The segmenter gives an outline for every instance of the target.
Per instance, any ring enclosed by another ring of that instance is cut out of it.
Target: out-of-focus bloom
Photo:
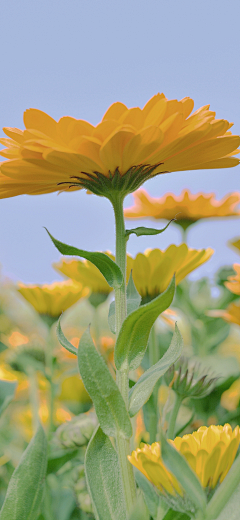
[[[235,263],[233,266],[233,267],[237,274],[234,276],[232,276],[228,277],[228,281],[224,284],[231,292],[235,294],[240,295],[240,264]]]
[[[232,411],[236,409],[239,405],[240,397],[240,379],[237,379],[230,387],[228,390],[224,391],[221,397],[221,406],[228,410],[228,411]]]
[[[32,422],[33,424],[32,412],[31,408],[28,404],[27,406],[23,405],[21,406],[19,405],[15,412],[14,421],[19,427],[25,439],[28,441],[32,438],[33,434],[33,429]],[[59,425],[71,420],[73,416],[69,410],[65,409],[60,403],[55,400],[54,407],[54,424]],[[43,424],[47,424],[49,420],[49,407],[45,398],[41,398],[41,403],[39,409],[39,415],[40,419]]]
[[[240,255],[240,238],[236,238],[233,240],[228,242],[228,243],[230,247],[235,247],[233,248],[238,250],[237,251]]]
[[[75,374],[64,378],[61,383],[60,389],[60,393],[57,398],[61,401],[74,401],[84,403],[91,402],[90,396],[89,396],[79,375]]]
[[[111,197],[111,192],[116,190],[128,193],[134,191],[146,180],[154,175],[168,172],[201,169],[223,168],[237,165],[240,161],[234,157],[240,142],[240,138],[231,134],[229,130],[232,124],[225,120],[215,120],[215,113],[209,110],[209,105],[202,107],[191,115],[194,104],[193,99],[185,98],[180,101],[174,100],[167,100],[164,94],[158,94],[149,100],[143,109],[137,107],[128,109],[123,103],[117,102],[110,106],[100,123],[95,127],[88,122],[70,117],[63,117],[57,122],[43,111],[29,108],[24,114],[25,131],[14,128],[3,128],[7,138],[0,140],[5,147],[0,154],[8,160],[1,164],[0,197],[8,197],[23,194],[42,194],[62,190],[86,188],[99,195]]]
[[[66,310],[79,300],[79,299],[88,296],[89,290],[85,287],[83,287],[75,282],[71,281],[66,281],[62,282],[58,282],[50,284],[38,285],[26,285],[22,283],[19,283],[18,290],[21,294],[34,308],[40,315],[49,316],[56,319]]]
[[[144,189],[140,189],[133,195],[134,199],[134,204],[132,207],[125,209],[124,214],[126,218],[152,218],[157,220],[164,219],[171,220],[176,218],[175,223],[185,228],[201,219],[219,217],[240,216],[240,209],[235,208],[240,204],[240,193],[235,192],[226,196],[218,202],[215,197],[214,193],[207,194],[203,193],[192,194],[189,190],[183,190],[179,196],[169,193],[160,198],[151,197]]]
[[[215,488],[218,482],[222,482],[227,474],[233,463],[236,455],[240,440],[239,425],[233,431],[229,423],[222,426],[211,425],[210,427],[201,426],[197,431],[182,437],[176,437],[173,441],[169,441],[186,459],[188,463],[199,479],[203,487],[213,489]],[[159,443],[155,443],[151,445],[145,445],[140,449],[135,450],[132,455],[128,457],[130,462],[146,476],[159,490],[162,494],[166,494],[174,496],[178,495],[183,496],[184,494],[181,484],[165,466],[161,457],[161,447]]]
[[[188,397],[195,398],[200,398],[204,397],[212,391],[216,382],[217,378],[215,377],[211,377],[210,378],[208,374],[204,374],[205,370],[201,370],[201,366],[191,364],[191,361],[184,357],[181,357],[178,361],[171,366],[164,376],[165,382],[180,396],[184,399]]]
[[[237,301],[237,303],[232,303],[224,310],[221,309],[209,311],[207,313],[208,316],[215,317],[220,317],[224,319],[225,321],[239,325],[240,325],[240,301]]]
[[[16,347],[27,344],[29,342],[29,338],[18,331],[13,331],[9,337],[8,338],[8,342],[11,346],[12,347]]]
[[[144,254],[140,253],[133,259],[132,266],[132,274],[135,286],[144,301],[154,298],[166,290],[175,272],[177,285],[192,271],[207,261],[212,255],[214,251],[210,248],[197,250],[189,248],[185,243],[179,246],[171,245],[164,251],[157,249],[147,249]]]

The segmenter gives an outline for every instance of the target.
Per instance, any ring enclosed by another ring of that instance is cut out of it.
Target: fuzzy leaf
[[[85,470],[88,488],[93,505],[96,520],[126,520],[127,518],[125,505],[123,496],[122,485],[117,454],[110,440],[103,432],[99,426],[89,443],[86,453],[85,462]]]
[[[61,345],[67,350],[71,353],[76,355],[77,357],[78,349],[71,344],[67,339],[63,333],[62,329],[61,328],[60,320],[59,318],[57,325],[56,331],[57,337]]]
[[[115,365],[118,370],[132,370],[137,368],[140,364],[143,358],[147,345],[150,332],[153,325],[158,316],[169,307],[173,300],[175,289],[175,278],[174,276],[166,291],[150,302],[141,306],[126,318],[123,323],[116,343],[115,352]]]
[[[196,508],[204,512],[206,508],[206,498],[204,490],[202,487],[200,482],[195,473],[194,473],[185,459],[165,438],[162,434],[161,439],[161,448],[162,458],[164,463],[167,467],[174,475],[186,493],[189,498]]]
[[[160,500],[159,496],[155,490],[154,487],[145,476],[138,470],[134,472],[136,481],[140,489],[142,490],[146,504],[148,508],[149,512],[154,519],[155,520],[156,519]]]
[[[132,273],[130,273],[130,275],[127,287],[127,315],[128,315],[139,307],[141,301],[141,297],[138,292],[136,288],[132,277]],[[109,327],[112,333],[114,334],[116,333],[115,314],[115,301],[112,301],[109,308],[109,312],[108,319]]]
[[[15,470],[10,480],[5,499],[0,515],[0,520],[36,520],[38,517],[43,494],[43,489],[47,466],[47,440],[43,429],[40,424],[38,429],[22,456],[19,464]]]
[[[121,270],[117,264],[109,257],[105,254],[100,252],[90,252],[83,250],[77,248],[72,246],[67,245],[59,241],[52,236],[46,228],[45,228],[52,241],[56,247],[62,255],[74,256],[78,256],[90,261],[97,267],[104,277],[109,285],[115,289],[120,287],[123,283],[123,276]]]
[[[147,370],[139,379],[135,385],[131,389],[129,393],[129,412],[130,416],[133,416],[139,411],[149,398],[153,390],[155,385],[161,376],[163,376],[170,366],[180,357],[182,350],[183,346],[183,342],[182,337],[176,323],[175,325],[175,331],[170,345],[168,349],[160,360],[154,365]]]
[[[150,235],[156,235],[160,234],[166,230],[172,221],[176,220],[175,219],[171,219],[165,227],[159,230],[154,228],[141,227],[133,228],[135,229],[126,230],[125,234],[127,238],[130,234],[134,234],[139,237],[139,236]]]
[[[89,329],[82,335],[78,349],[78,360],[79,370],[84,384],[94,404],[96,413],[101,427],[105,434],[110,436],[114,436],[118,433],[125,438],[130,438],[132,434],[132,428],[130,419],[126,409],[124,401],[118,387],[101,355],[97,351],[92,340]]]

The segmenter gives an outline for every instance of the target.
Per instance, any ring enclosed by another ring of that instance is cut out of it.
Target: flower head
[[[62,282],[56,282],[52,284],[36,285],[27,285],[20,283],[18,287],[18,290],[21,294],[34,308],[40,315],[47,316],[56,319],[66,310],[80,299],[88,295],[88,289],[83,287],[75,282],[71,281],[66,281]]]
[[[169,368],[164,377],[166,383],[183,399],[187,397],[196,398],[202,398],[209,394],[213,389],[217,379],[216,377],[210,377],[202,370],[200,366],[191,364],[190,360],[182,356],[180,359]]]
[[[169,441],[185,458],[192,469],[198,477],[203,487],[213,489],[215,488],[217,484],[222,482],[232,465],[236,455],[240,440],[239,425],[233,431],[229,423],[222,426],[211,425],[210,427],[201,426],[197,431],[182,437],[176,437],[173,441]],[[159,490],[162,494],[166,494],[174,496],[184,494],[181,484],[165,466],[161,457],[161,444],[155,443],[150,446],[146,444],[142,448],[132,452],[132,455],[128,457],[130,462],[142,472]]]
[[[24,193],[29,194],[41,194],[62,190],[86,188],[99,195],[111,197],[111,191],[120,190],[125,194],[134,191],[146,180],[154,175],[175,171],[229,167],[237,165],[239,161],[234,157],[240,142],[240,138],[231,134],[229,130],[232,124],[225,120],[215,120],[215,113],[209,110],[209,105],[200,108],[191,115],[194,103],[192,99],[186,97],[180,101],[167,99],[163,94],[157,94],[141,109],[137,107],[128,109],[123,103],[118,102],[111,105],[98,125],[94,126],[87,122],[69,117],[63,117],[57,122],[43,111],[29,108],[24,114],[25,131],[14,128],[3,128],[7,137],[0,141],[6,147],[0,154],[8,160],[1,164],[0,197],[9,197]]]
[[[240,255],[240,238],[236,238],[233,240],[228,242],[229,246],[235,248],[233,249],[237,249],[237,253],[239,253]]]
[[[133,195],[134,199],[134,205],[124,211],[125,218],[152,218],[157,220],[164,219],[170,220],[176,218],[175,223],[185,228],[188,226],[201,219],[217,217],[221,217],[240,216],[240,209],[236,209],[240,202],[240,193],[236,192],[228,195],[219,201],[215,197],[213,193],[207,194],[201,193],[193,194],[188,190],[183,190],[179,196],[169,193],[160,198],[151,197],[144,189],[140,189]]]
[[[233,265],[233,267],[237,274],[234,276],[232,276],[228,277],[228,281],[224,284],[231,292],[235,294],[240,295],[240,264],[237,264],[237,263]]]
[[[224,319],[225,321],[239,325],[240,325],[240,301],[237,301],[237,303],[232,303],[224,310],[220,309],[216,310],[208,311],[207,315],[214,317],[220,317]]]

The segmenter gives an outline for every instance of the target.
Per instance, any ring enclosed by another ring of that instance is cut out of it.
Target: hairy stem
[[[158,391],[160,383],[159,381],[155,386],[153,392],[153,399],[154,411],[155,413],[151,415],[149,426],[149,430],[150,438],[149,443],[151,444],[155,442],[156,440],[158,425],[159,416],[158,403]],[[156,334],[155,329],[153,324],[150,334],[148,346],[149,358],[149,363],[151,367],[159,361],[159,351],[158,347]]]
[[[182,397],[176,394],[175,395],[175,400],[174,404],[170,418],[168,430],[168,438],[170,439],[174,439],[175,428],[177,416],[182,402]]]

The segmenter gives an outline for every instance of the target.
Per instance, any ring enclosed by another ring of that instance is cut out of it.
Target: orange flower
[[[240,325],[240,301],[236,302],[238,303],[232,303],[224,310],[220,310],[222,309],[216,310],[208,311],[207,315],[209,316],[216,317],[222,317],[225,321],[239,325]]]
[[[137,107],[128,109],[123,103],[117,102],[110,106],[102,120],[96,127],[85,121],[64,116],[57,122],[43,111],[29,108],[24,114],[25,131],[14,128],[3,128],[7,137],[0,141],[6,147],[0,154],[8,160],[1,164],[0,197],[8,197],[24,194],[42,194],[62,190],[86,188],[99,195],[111,198],[113,191],[120,191],[124,194],[134,191],[146,180],[154,175],[168,172],[236,166],[240,162],[234,156],[240,143],[240,138],[231,134],[229,130],[232,124],[225,120],[215,119],[215,113],[209,110],[209,105],[200,108],[191,115],[194,104],[193,99],[185,98],[180,101],[167,99],[163,94],[157,94],[141,109]]]
[[[207,218],[220,217],[240,216],[240,209],[236,209],[240,201],[240,193],[235,192],[218,201],[213,193],[207,194],[201,193],[193,194],[188,190],[183,190],[179,196],[169,193],[160,198],[151,197],[144,189],[140,189],[133,195],[134,199],[134,204],[132,207],[125,209],[124,214],[126,218],[152,218],[157,220],[164,219],[170,220],[176,218],[176,224],[186,227],[201,219]]]
[[[229,246],[231,247],[233,246],[236,250],[237,248],[237,251],[240,255],[240,238],[236,238],[233,240],[228,242]]]
[[[233,265],[233,267],[237,274],[234,276],[232,276],[228,277],[228,281],[224,284],[231,292],[235,294],[240,295],[240,264],[237,264],[237,263]]]

